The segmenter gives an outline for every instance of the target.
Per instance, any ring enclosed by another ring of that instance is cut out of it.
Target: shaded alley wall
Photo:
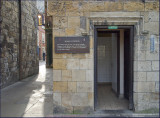
[[[22,1],[21,10],[22,18],[21,23],[22,21],[22,38],[21,40],[19,36],[20,34],[19,26],[20,28],[19,21],[19,0],[10,1],[2,0],[1,3],[1,10],[0,8],[1,13],[2,21],[0,25],[1,32],[0,43],[0,63],[1,69],[0,74],[1,82],[0,86],[3,88],[16,82],[19,80],[23,79],[34,74],[37,74],[39,69],[38,59],[37,48],[37,18],[37,14],[36,1]]]

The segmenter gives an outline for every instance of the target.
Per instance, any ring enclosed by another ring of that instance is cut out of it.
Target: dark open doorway
[[[109,30],[107,26],[95,26],[95,43],[94,47],[95,51],[94,64],[94,79],[95,101],[95,110],[122,110],[133,109],[133,73],[133,61],[132,63],[133,55],[133,27],[131,26],[119,26],[118,29],[110,30],[112,29]]]

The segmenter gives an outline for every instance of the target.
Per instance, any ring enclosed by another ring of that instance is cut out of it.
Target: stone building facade
[[[1,80],[1,85],[0,85],[2,88],[12,84],[16,82],[34,74],[37,74],[39,70],[39,65],[37,49],[37,15],[38,11],[36,7],[36,1],[21,1],[21,5],[19,7],[20,1],[21,0],[16,0],[10,1],[2,0],[0,1],[1,5],[1,8],[0,8],[2,21],[0,25],[1,34],[0,37],[0,46],[1,50],[0,54],[1,60],[0,58],[1,70],[0,76]],[[21,15],[21,20],[20,19],[20,13]]]
[[[94,60],[94,56],[95,47],[94,49],[95,34],[94,30],[95,26],[134,26],[133,34],[134,32],[133,45],[133,56],[132,60],[133,64],[133,83],[132,81],[133,89],[133,111],[139,111],[154,108],[159,108],[159,16],[159,0],[92,0],[61,0],[57,1],[55,0],[53,1],[48,1],[47,8],[47,16],[52,18],[52,30],[53,52],[53,87],[54,113],[76,113],[93,110],[95,106],[94,102],[95,89],[94,81],[95,73],[94,69],[95,65]],[[83,36],[84,34],[88,35],[90,40],[90,53],[82,54],[70,54],[66,53],[60,54],[55,53],[55,45],[54,43],[55,37],[62,37]],[[155,48],[154,52],[151,52],[150,46],[151,44],[151,35],[154,35],[155,40],[154,44]]]
[[[37,31],[38,33],[38,41],[39,45],[38,43],[39,47],[38,46],[39,49],[39,60],[43,60],[43,53],[46,53],[45,46],[46,48],[45,41],[45,33],[44,26],[38,26],[39,30]]]

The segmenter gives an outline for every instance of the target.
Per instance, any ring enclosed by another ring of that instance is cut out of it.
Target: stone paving
[[[52,69],[46,69],[45,66],[45,62],[41,61],[39,65],[39,74],[28,78],[18,82],[12,85],[1,90],[1,117],[22,117],[22,116],[26,117],[33,116],[37,117],[47,116],[51,116],[53,111],[52,93],[52,89],[53,73]]]
[[[127,110],[111,111],[113,110],[107,111],[97,111],[87,114],[54,114],[53,116],[53,100],[52,93],[53,83],[52,85],[53,79],[53,70],[51,69],[46,69],[45,66],[45,62],[41,61],[39,65],[39,74],[28,78],[18,82],[1,90],[1,113],[0,117],[114,117],[118,116],[123,117],[123,116],[128,117],[134,116],[135,117],[140,117],[138,116],[145,117],[158,117],[158,114],[142,114],[134,113],[131,111]]]

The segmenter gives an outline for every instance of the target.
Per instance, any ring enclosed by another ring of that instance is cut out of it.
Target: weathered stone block
[[[53,38],[53,39],[57,36],[61,35],[60,34],[60,33],[59,29],[53,29],[53,35],[54,33]],[[55,26],[55,28],[56,28],[56,27]]]
[[[66,15],[69,16],[82,16],[83,15],[82,8],[80,5],[80,2],[78,1],[67,1],[66,4]]]
[[[56,59],[62,59],[66,58],[66,55],[64,54],[59,54],[55,53],[54,49],[53,51],[53,56],[54,54],[53,58]]]
[[[134,72],[134,81],[146,81],[146,74],[147,76],[146,72]]]
[[[138,102],[135,107],[135,111],[139,111],[144,110],[147,108],[148,108],[149,102]]]
[[[74,111],[72,111],[76,114],[92,114],[94,110],[94,108],[89,106],[74,106]]]
[[[86,81],[93,81],[94,79],[94,75],[93,70],[86,70]]]
[[[62,77],[61,70],[53,70],[53,81],[61,81]]]
[[[5,1],[5,6],[9,8],[11,8],[12,5],[11,2],[7,1]]]
[[[84,70],[72,70],[72,81],[85,81],[86,71]]]
[[[53,27],[56,28],[63,28],[67,27],[68,23],[67,25],[67,19],[68,21],[67,17],[53,17]]]
[[[90,36],[90,49],[93,49],[94,47],[94,40],[92,36]]]
[[[72,96],[72,106],[88,106],[88,94],[86,93],[74,93]]]
[[[155,92],[158,92],[159,94],[159,81],[155,83]]]
[[[94,63],[93,59],[89,59],[89,61],[88,65],[90,70],[93,70],[94,68]]]
[[[151,11],[153,12],[149,12],[148,17],[150,22],[159,22],[159,12],[153,11],[155,12]]]
[[[77,26],[79,29],[80,25],[80,17],[68,17],[68,27],[76,28]]]
[[[149,102],[150,100],[150,93],[136,93],[133,95],[137,97],[137,102]]]
[[[68,82],[68,92],[77,92],[77,82]]]
[[[74,35],[76,31],[76,29],[74,28],[66,28],[65,31],[67,36],[74,36]]]
[[[62,93],[62,106],[72,106],[72,100],[71,102],[72,98],[71,100],[72,96],[72,93]]]
[[[82,1],[84,2],[80,2],[81,8],[83,12],[89,12],[89,10],[90,6],[88,1]]]
[[[80,59],[80,69],[89,69],[89,60],[87,59]]]
[[[102,11],[106,11],[105,10],[104,2],[102,1],[90,1],[89,4],[89,11],[91,12],[100,11],[98,12]]]
[[[134,71],[151,71],[151,61],[134,61]]]
[[[150,93],[150,102],[159,102],[159,93]]]
[[[86,29],[86,17],[82,16],[80,18],[80,28],[85,29]]]
[[[135,2],[131,1],[128,1],[124,3],[124,10],[127,11],[144,11],[144,3],[140,2],[136,2],[135,0]]]
[[[152,61],[152,70],[155,71],[159,71],[159,61]]]
[[[118,2],[104,2],[105,10],[105,11],[110,12],[119,11],[123,11],[123,4],[124,3],[120,2],[116,1]]]
[[[85,55],[87,59],[88,58],[93,59],[94,55],[94,53],[93,49],[90,49],[90,53],[86,53]]]
[[[88,102],[89,106],[94,106],[94,93],[93,92],[89,92],[88,95],[88,100],[89,104]]]
[[[72,107],[68,106],[64,106],[53,104],[53,113],[56,114],[72,114],[73,112],[73,107],[71,106]]]
[[[65,1],[66,12],[78,12],[80,10],[79,7],[80,9],[79,5],[79,1]]]
[[[78,16],[83,16],[83,12],[79,11],[76,11],[72,12],[66,12],[66,16],[72,17],[75,16],[73,17]]]
[[[53,103],[57,105],[61,105],[61,93],[53,93]]]
[[[150,51],[146,51],[146,60],[149,60],[154,61],[152,60],[158,61],[159,59],[159,53],[158,52],[152,53]]]
[[[155,82],[134,82],[134,92],[155,92]]]
[[[154,109],[152,110],[151,111],[151,112],[155,112],[155,110],[156,108],[158,112],[159,110],[159,102],[151,102],[148,104],[148,108],[146,109]]]
[[[93,92],[93,86],[92,82],[77,82],[77,92]]]
[[[69,91],[68,90],[68,86],[67,82],[53,82],[53,92],[61,92],[61,93]]]
[[[85,54],[72,54],[72,58],[79,59],[85,59],[86,58]]]
[[[158,1],[156,2],[149,2],[145,3],[145,11],[159,11],[159,2]]]
[[[65,70],[66,68],[66,60],[64,59],[53,59],[53,69],[58,70],[62,70],[60,69]]]
[[[149,23],[144,23],[144,30],[146,30],[150,32],[150,34],[154,34],[158,35],[159,33],[159,22],[147,22]],[[152,27],[151,28],[151,26],[152,26]]]
[[[50,16],[51,15],[56,16],[54,15],[59,16],[65,16],[66,13],[65,8],[65,3],[62,1],[48,1],[47,13],[49,13],[46,15]]]
[[[159,72],[147,72],[147,81],[159,81]]]
[[[71,81],[72,79],[72,71],[70,70],[62,70],[62,81]]]
[[[79,59],[67,59],[67,69],[79,69]]]
[[[134,60],[140,60],[145,61],[146,59],[146,51],[142,50],[143,51],[137,51],[139,50],[135,51],[134,52]]]

